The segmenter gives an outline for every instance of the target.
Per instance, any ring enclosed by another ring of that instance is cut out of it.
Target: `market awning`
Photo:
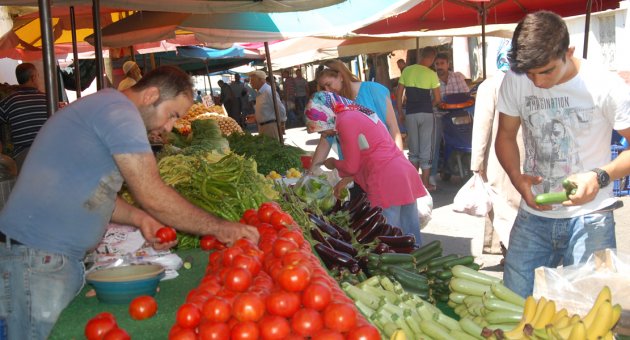
[[[352,31],[376,21],[401,13],[421,2],[421,0],[348,0],[340,4],[308,11],[285,13],[230,13],[218,15],[208,14],[192,14],[142,11],[102,29],[102,45],[109,47],[122,47],[144,42],[155,41],[172,38],[181,30],[195,34],[198,40],[209,42],[248,42],[281,40],[298,37],[326,35],[342,36]]]
[[[121,8],[139,11],[143,10],[192,13],[220,13],[247,12],[283,12],[304,11],[329,6],[340,3],[345,0],[244,0],[184,0],[170,1],[148,0],[100,0],[100,5],[106,7]],[[2,5],[11,6],[39,6],[39,0],[4,0]],[[92,0],[57,0],[53,2],[55,6],[63,6],[92,5]]]

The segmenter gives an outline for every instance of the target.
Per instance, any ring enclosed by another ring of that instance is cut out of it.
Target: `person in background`
[[[136,62],[130,60],[125,62],[122,67],[125,77],[118,85],[118,91],[122,91],[136,84],[142,77],[142,73],[139,67]]]
[[[243,83],[239,80],[241,79],[240,74],[236,73],[234,76],[234,81],[231,82],[230,85],[231,90],[234,96],[234,105],[235,115],[238,119],[236,121],[241,127],[244,124],[242,111],[247,101],[247,92]]]
[[[416,169],[421,169],[423,182],[429,191],[435,191],[438,187],[429,183],[432,163],[435,152],[436,146],[437,120],[433,112],[435,107],[441,102],[440,83],[436,72],[430,69],[438,52],[432,47],[425,47],[422,51],[420,60],[418,64],[407,66],[402,72],[397,89],[397,103],[400,120],[404,122],[406,127],[409,152],[409,159]],[[406,112],[401,108],[406,96]]]
[[[293,123],[297,118],[295,110],[295,78],[291,75],[289,70],[286,69],[282,71],[282,81],[283,87],[282,96],[284,104],[286,108],[289,121]]]
[[[283,132],[278,130],[278,126],[272,93],[271,85],[266,81],[267,77],[266,72],[258,70],[260,71],[254,71],[248,74],[252,86],[257,92],[255,108],[255,116],[259,133],[279,140],[280,133]],[[286,111],[284,106],[282,103],[278,92],[276,92],[276,102],[281,124],[286,121]]]
[[[294,79],[295,87],[295,111],[298,121],[305,121],[304,115],[304,111],[307,100],[310,96],[308,82],[302,76],[302,72],[299,68],[295,71],[296,75]]]
[[[233,119],[238,122],[238,117],[236,111],[238,107],[235,103],[237,100],[229,84],[225,83],[222,79],[217,82],[220,88],[220,103],[226,111],[227,115]]]
[[[255,103],[256,95],[256,91],[251,87],[249,78],[245,78],[247,79],[244,79],[244,86],[247,93],[246,99],[247,103],[247,104],[243,106],[243,115],[245,116],[249,115],[254,114]]]
[[[0,101],[0,122],[7,124],[13,146],[12,152],[8,155],[15,160],[19,172],[22,167],[32,144],[41,128],[48,119],[48,113],[46,95],[38,89],[39,72],[33,64],[29,63],[22,63],[16,67],[15,73],[19,86],[12,90],[15,91]]]
[[[499,89],[505,74],[509,69],[509,62],[507,56],[511,42],[506,38],[499,47],[496,63],[499,72],[481,83],[477,90],[472,137],[471,170],[481,176],[497,194],[493,201],[493,208],[485,218],[485,223],[483,249],[484,253],[505,255],[505,250],[509,243],[509,234],[516,217],[521,197],[510,181],[507,175],[499,163],[495,151],[495,139],[499,123],[499,113],[496,107]],[[521,154],[520,165],[523,161],[524,150],[521,132],[520,129],[517,135],[517,143],[520,156]]]
[[[197,94],[195,98],[195,102],[197,103],[201,103],[203,102],[202,95],[201,96],[202,91],[198,90],[197,89]]]
[[[560,16],[548,11],[539,11],[525,16],[515,28],[509,57],[511,70],[507,72],[500,89],[497,108],[501,112],[495,147],[499,161],[523,199],[511,233],[504,268],[504,281],[507,287],[524,297],[532,294],[535,268],[542,266],[550,267],[567,266],[585,262],[597,249],[616,248],[614,210],[617,199],[613,196],[608,174],[602,168],[610,163],[610,143],[613,128],[626,138],[630,138],[630,89],[617,74],[574,56],[574,47],[569,46],[570,38],[566,24]],[[580,174],[574,178],[578,196],[595,191],[597,197],[588,203],[569,206],[557,204],[537,204],[534,196],[547,192],[564,192],[562,181],[572,174]],[[517,141],[518,129],[521,128],[525,147],[525,158],[522,172]]]
[[[397,63],[397,67],[398,67],[401,73],[402,73],[402,72],[407,65],[406,64],[405,60],[403,59],[398,59],[396,63]]]
[[[377,206],[383,208],[383,214],[389,224],[402,228],[404,233],[414,235],[417,245],[421,245],[420,224],[416,199],[427,194],[417,172],[394,142],[385,125],[374,112],[334,93],[321,91],[315,93],[306,108],[307,129],[308,133],[317,132],[337,138],[343,151],[344,159],[327,158],[323,164],[328,169],[337,169],[340,176],[353,178],[365,191],[372,207]],[[339,197],[341,187],[335,186],[335,195]]]
[[[257,243],[259,237],[255,228],[221,219],[190,203],[162,181],[153,152],[147,138],[147,132],[171,130],[176,120],[185,116],[193,101],[193,85],[190,76],[174,66],[162,66],[151,71],[134,86],[123,91],[105,89],[80,99],[60,110],[48,120],[39,133],[6,204],[0,214],[0,272],[4,278],[0,293],[4,298],[0,316],[7,321],[8,339],[46,339],[61,312],[83,287],[85,270],[83,262],[86,252],[94,248],[104,235],[108,222],[136,226],[155,249],[169,249],[177,242],[159,243],[156,233],[159,228],[169,225],[178,230],[196,235],[214,235],[219,241],[230,244],[244,236]],[[127,203],[117,195],[124,181],[141,209]]]
[[[366,107],[376,113],[379,118],[386,126],[398,148],[402,151],[403,147],[402,138],[394,110],[391,102],[389,90],[381,84],[374,82],[361,82],[340,60],[329,60],[320,65],[316,73],[316,80],[319,90],[324,90],[335,93],[343,97],[352,98],[358,104]],[[320,139],[313,155],[312,162],[311,171],[315,171],[327,157],[336,140],[333,138],[322,135]],[[352,182],[352,178],[345,178],[340,182],[339,186],[345,186]],[[344,157],[337,146],[337,153],[341,159]],[[355,194],[361,189],[353,187],[352,193]]]

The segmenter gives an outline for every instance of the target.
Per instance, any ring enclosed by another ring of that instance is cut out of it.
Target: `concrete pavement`
[[[501,255],[492,255],[482,254],[484,219],[460,213],[456,213],[452,209],[453,198],[463,183],[450,181],[446,182],[438,180],[438,190],[432,194],[434,205],[431,222],[422,230],[423,242],[429,242],[435,239],[441,240],[445,254],[454,253],[464,255],[472,255],[477,258],[476,262],[483,264],[482,270],[502,278],[502,267],[499,263],[501,259]],[[619,250],[628,253],[630,252],[630,197],[622,197],[625,206],[615,211],[617,244]],[[314,151],[319,139],[319,134],[309,134],[302,128],[287,129],[285,137],[285,144],[297,146],[307,151]]]

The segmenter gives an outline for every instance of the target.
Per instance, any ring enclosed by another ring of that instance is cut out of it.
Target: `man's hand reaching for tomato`
[[[166,242],[161,242],[157,232],[162,228],[168,228],[166,226],[147,214],[145,214],[142,218],[138,226],[147,242],[156,250],[164,250],[169,249],[177,244],[177,239],[168,238],[171,240]]]

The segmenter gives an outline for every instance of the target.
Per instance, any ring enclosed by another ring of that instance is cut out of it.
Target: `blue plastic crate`
[[[630,177],[626,176],[614,181],[613,184],[613,194],[617,197],[625,196],[630,195]],[[614,160],[618,155],[618,154],[626,149],[624,146],[618,145],[611,145],[611,160]]]

